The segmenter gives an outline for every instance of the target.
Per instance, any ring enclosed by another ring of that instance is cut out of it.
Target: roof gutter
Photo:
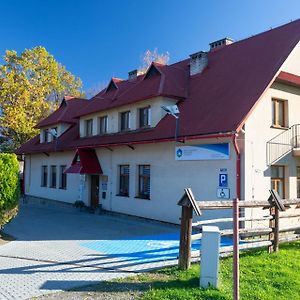
[[[131,145],[150,144],[154,144],[164,142],[172,142],[176,140],[173,136],[172,138],[158,139],[154,140],[142,141],[136,141],[128,142],[116,143],[110,144],[112,143],[102,144],[97,144],[85,146],[81,146],[77,147],[78,149],[83,148],[94,148],[111,147],[124,146]],[[228,137],[228,138],[232,137],[236,133],[229,132],[227,133],[221,133],[206,135],[185,136],[185,137],[178,138],[179,141],[185,141],[199,139],[205,139],[220,138],[224,138]]]

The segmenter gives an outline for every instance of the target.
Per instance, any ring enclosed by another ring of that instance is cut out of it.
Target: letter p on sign
[[[219,187],[228,187],[228,174],[219,174]]]

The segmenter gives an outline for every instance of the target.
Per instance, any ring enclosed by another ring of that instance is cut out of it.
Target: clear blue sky
[[[2,0],[0,6],[1,25],[0,30],[0,55],[3,56],[5,49],[13,49],[19,51],[39,45],[43,46],[73,73],[81,78],[86,89],[105,83],[113,76],[127,78],[127,73],[141,65],[141,56],[148,49],[158,48],[159,52],[170,52],[170,63],[186,58],[190,54],[200,50],[207,50],[209,42],[228,36],[238,40],[290,21],[299,18],[300,6],[300,0],[277,1],[273,0],[232,1],[170,0],[116,0],[112,1],[96,0]]]

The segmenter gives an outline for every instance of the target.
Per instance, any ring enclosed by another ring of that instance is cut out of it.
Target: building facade
[[[65,97],[59,109],[38,124],[41,133],[16,151],[25,155],[25,193],[30,196],[71,203],[82,201],[87,205],[95,208],[101,205],[102,209],[173,223],[179,223],[180,209],[177,205],[185,187],[191,187],[198,200],[230,199],[234,198],[264,200],[268,198],[270,188],[276,189],[283,198],[300,197],[300,125],[299,115],[300,109],[300,20],[237,42],[227,38],[210,44],[210,51],[195,53],[187,59],[171,65],[152,64],[144,75],[138,75],[136,71],[129,72],[128,80],[113,78],[105,89],[90,100]],[[246,215],[257,214],[257,210],[245,210]],[[205,217],[216,216],[216,212],[205,213]],[[218,215],[227,216],[230,212],[218,211]]]

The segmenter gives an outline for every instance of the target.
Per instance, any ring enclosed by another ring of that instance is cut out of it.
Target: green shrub
[[[0,153],[0,226],[1,226],[10,221],[17,213],[17,209],[20,192],[19,181],[19,164],[17,158],[15,154]]]

